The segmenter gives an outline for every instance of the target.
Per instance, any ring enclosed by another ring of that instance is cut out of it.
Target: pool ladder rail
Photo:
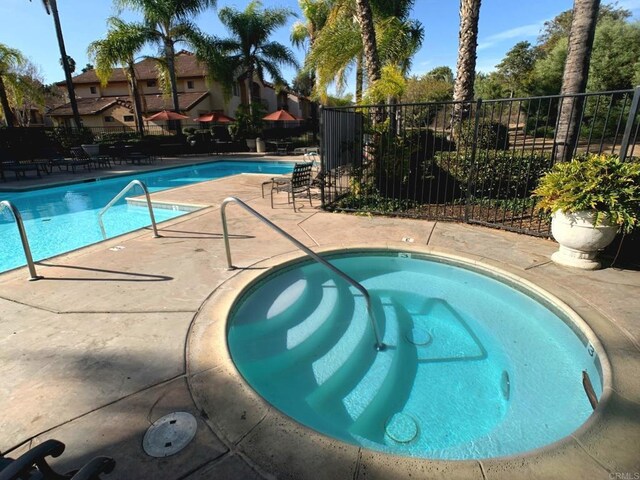
[[[241,200],[236,197],[228,197],[221,203],[221,215],[228,270],[232,270],[236,268],[232,263],[228,230],[226,216],[226,206],[230,203],[235,203],[295,245],[297,247],[314,260],[324,266],[356,288],[363,296],[366,302],[368,314],[376,341],[374,348],[378,351],[384,351],[387,347],[382,341],[373,309],[370,295],[366,288],[344,272],[333,265],[300,242]]]
[[[29,243],[22,217],[17,207],[7,200],[0,201],[0,211],[6,208],[10,211],[17,225],[20,237],[30,276],[29,281],[34,281],[44,278],[41,276],[37,275],[36,268],[33,260]]]
[[[161,238],[158,232],[149,192],[145,184],[141,181],[136,179],[132,181],[115,196],[98,214],[98,221],[103,239],[107,238],[102,216],[117,202],[127,193],[136,186],[140,186],[144,192],[153,230],[153,238]]]

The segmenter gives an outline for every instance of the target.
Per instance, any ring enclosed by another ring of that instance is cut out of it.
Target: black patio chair
[[[293,203],[294,212],[297,212],[296,203],[296,196],[306,193],[309,199],[310,205],[312,208],[311,190],[313,161],[306,163],[295,163],[291,178],[286,182],[282,181],[281,177],[277,179],[279,181],[273,181],[271,189],[271,206],[273,209],[273,196],[274,192],[282,192],[286,191],[288,196],[288,203]]]
[[[41,175],[41,166],[35,163],[23,162],[19,162],[17,158],[9,151],[4,149],[0,151],[0,179],[6,182],[5,172],[10,171],[14,172],[17,180],[19,181],[21,173],[23,178],[26,178],[26,173],[34,170],[39,178]]]
[[[53,470],[47,462],[46,457],[59,457],[65,449],[65,444],[57,440],[50,439],[31,449],[16,459],[0,456],[0,480],[100,480],[102,474],[109,474],[115,467],[115,461],[108,457],[96,457],[85,465],[81,469],[61,474]]]
[[[70,150],[73,159],[79,161],[83,162],[87,162],[91,165],[92,164],[98,168],[102,167],[102,166],[111,168],[111,160],[110,156],[104,155],[100,155],[92,156],[88,155],[82,147],[72,147]]]

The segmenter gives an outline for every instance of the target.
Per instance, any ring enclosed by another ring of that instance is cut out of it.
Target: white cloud
[[[516,38],[536,37],[540,32],[544,24],[544,20],[536,23],[513,28],[487,37],[480,42],[477,48],[478,51],[489,48],[505,40],[508,40]],[[627,0],[631,2],[640,2],[640,0]]]

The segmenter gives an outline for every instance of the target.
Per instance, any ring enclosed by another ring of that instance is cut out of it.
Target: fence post
[[[471,197],[471,181],[474,170],[477,150],[477,144],[480,119],[480,114],[482,106],[482,100],[480,97],[476,103],[476,109],[474,117],[474,123],[475,121],[474,129],[470,163],[470,167],[467,176],[467,187],[464,219],[465,223],[469,223],[469,209]],[[462,124],[461,126],[461,132],[462,130]]]
[[[318,105],[318,139],[320,163],[320,172],[326,177],[327,172],[325,167],[326,165],[324,142],[325,137],[324,126],[324,110],[322,105]],[[326,181],[321,183],[320,193],[321,197],[321,205],[323,209],[325,206],[325,189]]]
[[[626,125],[622,141],[620,152],[620,160],[625,161],[627,156],[631,135],[633,129],[633,125],[638,114],[639,109],[640,105],[640,86],[636,86],[634,90],[634,94],[630,108],[629,114]]]

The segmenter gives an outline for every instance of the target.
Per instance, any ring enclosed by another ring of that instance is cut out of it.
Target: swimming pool
[[[34,260],[40,260],[98,242],[103,240],[97,218],[99,211],[133,179],[142,180],[151,192],[169,189],[242,173],[284,174],[292,170],[293,164],[282,162],[230,161],[217,161],[195,165],[166,169],[56,187],[38,189],[17,193],[0,191],[0,200],[9,200],[19,209],[24,221]],[[104,215],[105,229],[109,238],[150,225],[149,215],[146,206],[131,206],[123,199]],[[5,209],[0,214],[0,273],[26,264],[17,229],[9,212]],[[168,209],[153,209],[157,222],[175,218],[188,212]],[[141,195],[140,189],[133,189],[128,196]]]
[[[586,371],[599,398],[603,390],[603,374],[596,339],[581,318],[553,301],[551,296],[500,274],[438,256],[389,251],[356,251],[329,255],[330,262],[363,284],[370,291],[379,323],[387,349],[378,353],[362,295],[316,263],[300,260],[266,274],[240,294],[228,318],[228,346],[234,363],[247,382],[272,405],[306,426],[349,443],[394,454],[437,459],[476,459],[512,455],[545,446],[571,434],[587,420],[592,412],[581,378]]]

